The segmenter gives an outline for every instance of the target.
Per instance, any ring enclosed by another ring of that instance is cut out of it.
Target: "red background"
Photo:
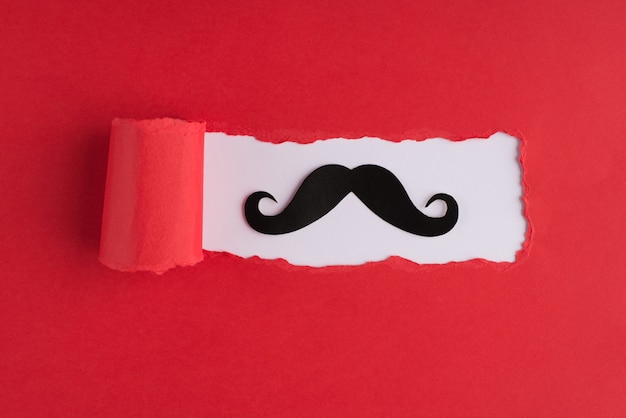
[[[622,1],[522,1],[320,2],[283,0],[267,2],[224,1],[150,2],[2,2],[0,9],[0,193],[0,315],[0,411],[2,416],[498,416],[626,416],[626,272],[624,212],[624,179],[626,116],[626,4]],[[165,116],[207,120],[210,126],[232,133],[246,132],[273,141],[368,135],[392,139],[437,134],[463,138],[500,130],[520,132],[526,141],[527,210],[535,230],[527,257],[508,270],[477,263],[425,268],[403,263],[379,263],[347,270],[290,269],[284,263],[242,259],[225,254],[205,254],[205,261],[191,268],[178,268],[163,275],[122,273],[107,269],[97,261],[110,123],[115,116],[141,118]]]

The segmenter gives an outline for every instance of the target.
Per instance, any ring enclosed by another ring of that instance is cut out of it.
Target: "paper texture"
[[[149,120],[115,119],[112,124],[100,248],[100,262],[112,268],[125,271],[149,270],[160,273],[178,265],[192,265],[202,260],[201,238],[202,224],[202,172],[204,122],[193,122],[164,118]]]

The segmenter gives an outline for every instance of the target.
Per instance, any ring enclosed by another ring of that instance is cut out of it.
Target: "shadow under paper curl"
[[[86,135],[77,148],[76,155],[75,176],[79,179],[79,187],[76,191],[77,195],[76,222],[78,239],[81,246],[89,252],[95,255],[98,251],[101,230],[102,210],[104,199],[104,190],[105,186],[109,139],[109,131],[108,129]]]

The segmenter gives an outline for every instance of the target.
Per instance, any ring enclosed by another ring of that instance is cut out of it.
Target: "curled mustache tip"
[[[447,207],[445,216],[447,216],[449,212],[458,212],[458,205],[455,199],[451,196],[447,194],[443,193],[439,193],[432,196],[428,201],[424,207],[429,207],[430,204],[438,200],[441,200],[445,202]]]
[[[264,198],[268,198],[277,203],[277,200],[270,193],[262,191],[261,191],[253,193],[249,196],[248,200],[252,201],[257,205]]]

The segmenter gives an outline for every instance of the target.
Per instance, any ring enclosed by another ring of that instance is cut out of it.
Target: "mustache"
[[[328,213],[342,201],[351,191],[375,214],[386,222],[409,233],[426,237],[433,237],[445,234],[456,225],[458,218],[458,204],[452,196],[444,193],[434,194],[427,202],[425,207],[438,200],[444,201],[447,207],[445,215],[435,218],[427,216],[415,207],[399,179],[390,171],[378,165],[362,165],[352,169],[339,165],[332,164],[322,166],[311,172],[304,180],[289,203],[282,212],[276,215],[267,216],[260,212],[258,205],[261,199],[266,198],[277,201],[270,193],[263,191],[254,192],[246,199],[244,207],[245,217],[249,225],[255,230],[264,234],[276,235],[290,233],[310,225]]]

